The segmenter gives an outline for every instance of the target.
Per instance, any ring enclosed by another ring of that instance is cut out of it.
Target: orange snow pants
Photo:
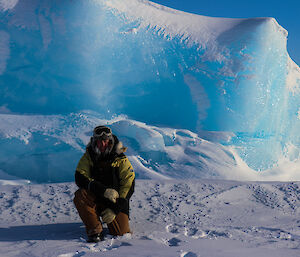
[[[102,224],[99,218],[99,214],[97,214],[97,207],[95,202],[96,198],[94,194],[84,189],[78,189],[75,193],[74,202],[80,217],[85,225],[87,235],[89,236],[94,234],[99,233],[103,230]],[[128,215],[124,213],[120,212],[113,221],[109,224],[107,224],[109,231],[109,233],[115,236],[122,235],[126,233],[130,233],[129,220]]]

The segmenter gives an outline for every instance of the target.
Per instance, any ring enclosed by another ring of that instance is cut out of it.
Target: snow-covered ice
[[[290,58],[286,50],[287,32],[274,18],[234,19],[215,18],[181,12],[144,0],[29,0],[0,0],[0,256],[51,256],[64,257],[95,256],[246,257],[296,257],[300,256],[300,183],[300,114],[300,68]],[[76,187],[73,181],[75,167],[89,140],[94,127],[101,124],[109,126],[128,148],[127,155],[132,163],[137,176],[136,191],[131,200],[131,227],[134,233],[119,237],[106,236],[106,240],[97,244],[85,243],[85,230],[72,202]]]
[[[136,191],[131,200],[131,227],[134,233],[119,237],[106,236],[106,240],[97,244],[89,244],[85,242],[86,235],[84,227],[80,220],[72,201],[73,194],[76,189],[75,183],[65,183],[40,185],[1,186],[0,209],[0,256],[7,256],[100,256],[147,256],[194,257],[206,256],[215,257],[254,256],[261,257],[272,256],[281,257],[285,256],[297,257],[300,253],[300,182],[285,183],[281,182],[251,182],[196,180],[137,180]]]
[[[83,150],[82,135],[76,130],[77,124],[71,117],[80,116],[86,110],[97,115],[85,114],[89,121],[96,115],[100,120],[110,120],[123,115],[139,124],[144,123],[148,126],[185,130],[196,134],[200,137],[234,150],[234,162],[243,162],[249,167],[248,178],[254,170],[270,174],[277,168],[276,175],[282,172],[282,165],[294,166],[299,160],[300,139],[299,135],[300,121],[299,117],[300,71],[298,65],[291,60],[286,49],[287,31],[273,18],[268,17],[245,19],[214,18],[177,11],[148,1],[136,0],[104,0],[52,1],[0,0],[0,99],[1,125],[0,144],[6,153],[11,153],[17,148],[16,158],[21,159],[17,167],[16,162],[2,158],[2,169],[11,174],[20,176],[19,167],[28,167],[26,179],[55,182],[70,180],[70,173],[63,178],[49,177],[47,168],[42,175],[39,167],[46,166],[60,174],[59,167],[70,170],[59,157],[63,154],[74,169],[74,161]],[[164,142],[167,148],[162,143],[167,137],[152,128],[150,135],[139,127],[142,136],[151,135],[151,140],[140,139],[129,147],[136,151],[140,150],[139,145],[148,153],[141,157],[148,163],[158,155],[171,157],[171,152],[165,153],[165,149],[171,150],[171,146]],[[189,172],[188,166],[196,166],[203,175],[211,159],[203,157],[205,161],[199,164],[198,158],[202,152],[190,159],[185,159],[184,171]],[[43,127],[44,122],[51,126],[53,121],[57,131],[70,131],[72,138],[70,142],[55,133],[49,133],[49,127]],[[15,133],[5,132],[7,120]],[[136,133],[137,126],[127,127],[129,134]],[[284,176],[280,179],[297,179],[297,175]],[[171,163],[162,159],[158,162],[160,166]],[[207,173],[221,174],[214,168]],[[87,121],[85,125],[91,130],[93,125]],[[173,145],[174,153],[179,145]],[[42,150],[39,145],[47,145]],[[30,122],[24,121],[30,116]],[[6,147],[9,141],[12,147]],[[58,147],[61,154],[57,155]]]

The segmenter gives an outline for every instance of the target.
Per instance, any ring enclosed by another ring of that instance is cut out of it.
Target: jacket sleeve
[[[88,184],[93,180],[91,177],[91,161],[89,156],[87,152],[85,152],[85,153],[81,158],[77,166],[75,174],[75,182],[79,188],[89,189],[88,188]]]
[[[133,168],[130,162],[127,157],[120,159],[119,168],[119,173],[120,183],[119,194],[120,198],[122,198],[129,199],[133,193],[134,189],[135,178],[135,174],[133,170]]]

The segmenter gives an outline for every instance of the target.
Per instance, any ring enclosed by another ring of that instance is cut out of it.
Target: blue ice
[[[174,12],[174,20],[178,23],[173,31],[170,24],[162,24],[163,18],[168,12],[156,6],[156,10],[145,1],[124,1],[132,7],[129,14],[125,11],[121,0],[109,1],[69,1],[18,0],[14,5],[0,5],[0,108],[2,119],[6,115],[35,115],[46,116],[57,115],[66,116],[87,110],[106,120],[122,115],[151,126],[188,130],[201,136],[208,132],[211,136],[208,140],[235,148],[239,155],[251,169],[262,171],[277,165],[279,159],[288,154],[287,150],[291,145],[297,149],[300,144],[299,68],[290,58],[286,49],[287,32],[272,18],[241,19],[218,19],[218,26],[227,26],[213,38],[199,35],[191,28],[184,26],[183,14]],[[3,136],[1,140],[2,149],[1,166],[4,171],[11,172],[24,177],[21,168],[25,166],[32,171],[30,177],[37,181],[63,181],[72,179],[71,175],[59,177],[51,176],[51,170],[73,170],[80,151],[84,149],[84,142],[77,148],[64,142],[61,148],[67,159],[58,161],[61,165],[55,164],[57,146],[53,137],[47,139],[40,130],[38,135],[33,135],[25,145],[17,138],[5,137],[8,127],[2,121],[0,126]],[[153,19],[149,21],[137,10],[153,11]],[[138,145],[143,145],[142,138],[135,144],[131,142],[136,155],[140,155]],[[235,135],[226,140],[219,139],[219,133],[231,133]],[[61,129],[76,127],[76,123],[60,123]],[[18,163],[18,157],[26,154],[23,162]],[[207,26],[199,21],[194,27]],[[300,157],[293,152],[292,161]],[[177,27],[186,29],[176,34]],[[165,150],[159,146],[158,154]],[[15,156],[11,160],[4,156]],[[203,41],[195,40],[198,36]],[[162,14],[158,17],[156,11]]]

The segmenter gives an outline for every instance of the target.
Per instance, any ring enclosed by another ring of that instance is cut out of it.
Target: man
[[[88,238],[87,242],[98,242],[104,239],[102,223],[99,218],[100,215],[103,222],[107,224],[110,234],[115,235],[122,235],[130,232],[129,221],[129,200],[134,191],[135,175],[132,166],[124,153],[126,149],[114,134],[113,136],[111,129],[105,126],[98,126],[94,129],[92,138],[87,146],[86,151],[80,160],[76,169],[75,176],[75,182],[79,188],[75,193],[74,203],[82,220],[85,225]]]

